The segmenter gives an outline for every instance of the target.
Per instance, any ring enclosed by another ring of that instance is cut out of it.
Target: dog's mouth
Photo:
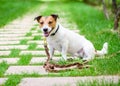
[[[49,32],[49,29],[43,29],[44,36],[47,37],[48,37],[53,29],[52,28]]]
[[[47,37],[49,36],[49,32],[44,32],[44,36]]]

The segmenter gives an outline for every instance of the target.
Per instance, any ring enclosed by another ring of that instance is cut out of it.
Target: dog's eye
[[[52,24],[52,21],[49,21],[49,24]]]
[[[44,24],[44,22],[40,22],[40,24]]]

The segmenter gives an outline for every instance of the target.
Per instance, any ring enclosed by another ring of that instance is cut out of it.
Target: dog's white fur
[[[97,49],[96,51],[92,43],[83,36],[80,35],[74,32],[64,28],[63,26],[58,23],[56,23],[56,25],[55,29],[51,32],[47,38],[47,40],[49,47],[50,58],[52,59],[54,52],[54,50],[57,50],[61,52],[62,56],[65,59],[63,60],[67,60],[67,53],[71,54],[73,56],[82,57],[84,61],[85,60],[90,60],[94,58],[96,56],[94,55],[100,56],[104,56],[102,55],[107,54],[108,50],[107,51],[108,47],[108,43],[106,43],[108,42],[104,43],[102,50],[98,51]],[[51,34],[55,32],[57,29],[57,28],[59,24],[59,29],[54,36],[51,36]],[[41,30],[43,30],[42,28]]]

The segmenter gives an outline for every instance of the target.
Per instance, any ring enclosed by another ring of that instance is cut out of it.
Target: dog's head
[[[34,19],[37,20],[39,24],[41,29],[44,34],[45,37],[48,37],[56,26],[56,22],[57,22],[58,15],[54,14],[49,15],[51,16],[38,16]]]

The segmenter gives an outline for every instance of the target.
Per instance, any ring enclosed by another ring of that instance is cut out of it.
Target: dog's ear
[[[56,14],[51,14],[51,16],[56,20],[54,21],[58,20],[56,19],[60,17]]]
[[[39,21],[42,16],[38,16],[33,19],[36,20],[39,22]]]

